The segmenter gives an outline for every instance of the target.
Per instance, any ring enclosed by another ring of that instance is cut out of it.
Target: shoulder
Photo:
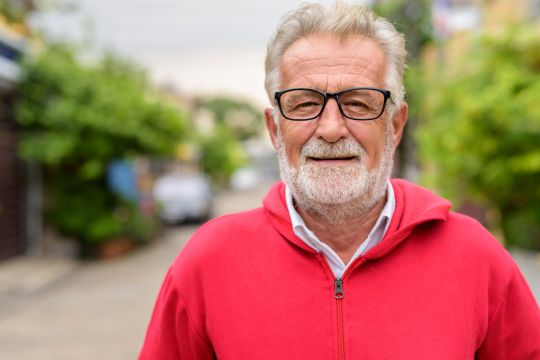
[[[268,230],[271,226],[266,211],[262,208],[257,208],[252,210],[221,216],[211,220],[200,226],[191,237],[180,252],[173,264],[173,268],[189,268],[203,266],[211,263],[216,264],[228,259],[240,257],[239,254],[246,251],[254,242],[260,243],[263,234],[268,232]]]
[[[412,235],[418,235],[417,239],[425,246],[449,256],[454,255],[458,257],[474,257],[476,262],[495,262],[499,265],[504,264],[511,266],[512,260],[509,254],[498,240],[481,224],[476,220],[466,215],[450,211],[451,203],[447,200],[438,196],[429,190],[401,179],[392,179],[392,184],[396,195],[396,212],[398,216],[399,223],[398,227],[405,228],[412,225],[415,229]]]
[[[439,221],[427,226],[425,230],[429,232],[430,242],[440,255],[440,260],[454,268],[456,272],[487,283],[496,283],[503,284],[508,282],[516,270],[517,266],[509,253],[498,239],[476,220],[468,216],[459,213],[449,212],[446,221]]]
[[[189,242],[193,246],[207,246],[211,244],[222,246],[228,245],[231,239],[242,238],[242,235],[252,234],[260,231],[266,226],[268,226],[268,218],[264,209],[261,207],[252,210],[221,216],[211,220],[200,226],[194,234]]]
[[[453,212],[449,212],[447,220],[443,224],[446,232],[451,236],[456,247],[459,247],[478,254],[509,260],[510,256],[500,241],[479,222],[473,218],[463,214]]]

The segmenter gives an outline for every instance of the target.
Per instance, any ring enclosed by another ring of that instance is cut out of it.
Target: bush
[[[247,159],[245,152],[238,139],[236,139],[232,131],[227,127],[223,125],[218,125],[214,131],[208,135],[201,135],[200,139],[201,151],[201,166],[203,171],[208,174],[215,184],[222,185],[226,183],[234,172],[236,170],[246,163]]]
[[[259,136],[263,127],[263,111],[244,100],[220,96],[206,97],[197,99],[196,111],[208,113],[211,126],[207,129],[199,129],[198,140],[201,152],[201,167],[204,172],[209,175],[215,184],[222,185],[226,183],[235,170],[246,164],[248,157],[242,145],[242,141]]]

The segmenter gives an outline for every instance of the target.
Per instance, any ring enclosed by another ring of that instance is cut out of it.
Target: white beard
[[[387,181],[390,176],[393,164],[392,129],[387,126],[383,151],[379,163],[375,168],[368,170],[366,164],[366,152],[362,145],[350,138],[346,138],[334,143],[330,143],[318,138],[311,138],[302,148],[300,156],[301,162],[298,171],[288,160],[282,135],[279,126],[277,135],[279,144],[278,157],[281,177],[290,188],[294,198],[298,205],[304,210],[323,217],[330,223],[335,224],[342,223],[365,214],[375,206],[385,195]],[[355,156],[359,161],[343,166],[321,166],[311,161],[307,163],[307,157],[346,157]]]

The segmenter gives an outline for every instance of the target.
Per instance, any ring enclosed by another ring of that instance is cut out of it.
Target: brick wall
[[[25,217],[26,211],[26,185],[24,175],[24,166],[22,161],[17,157],[16,150],[17,143],[16,132],[12,129],[0,126],[0,260],[16,255],[25,251],[27,246],[26,225],[26,221]]]

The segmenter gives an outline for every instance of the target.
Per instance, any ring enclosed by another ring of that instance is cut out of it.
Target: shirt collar
[[[296,210],[294,206],[292,194],[288,185],[286,185],[285,193],[286,201],[294,233],[309,246],[325,255],[334,271],[333,262],[336,266],[340,263],[345,266],[334,251],[327,245],[319,240],[315,234],[308,228],[300,215]],[[367,238],[359,247],[351,260],[366,252],[380,242],[384,236],[388,228],[396,207],[396,203],[394,191],[391,183],[388,179],[386,192],[387,198],[385,205]]]

